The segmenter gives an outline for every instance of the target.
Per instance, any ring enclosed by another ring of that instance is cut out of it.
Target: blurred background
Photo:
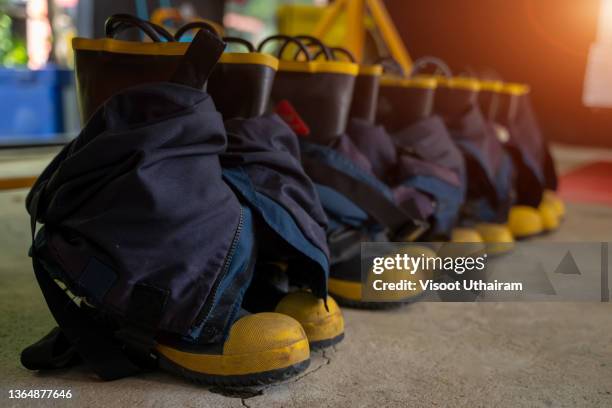
[[[527,82],[532,86],[532,96],[546,136],[552,141],[593,146],[612,147],[612,138],[608,136],[612,127],[612,0],[524,0],[502,1],[478,0],[463,1],[449,0],[424,1],[386,0],[386,5],[412,57],[434,55],[443,58],[456,72],[487,74],[511,81]],[[255,41],[280,29],[287,31],[308,28],[308,17],[316,21],[318,13],[312,6],[325,6],[329,1],[235,0],[0,0],[0,145],[9,146],[39,143],[61,143],[73,136],[80,129],[72,73],[73,58],[70,42],[74,36],[102,38],[104,21],[112,13],[130,13],[146,19],[165,21],[180,15],[181,19],[204,18],[223,24],[231,35],[239,35]],[[282,6],[296,6],[300,14],[292,13]]]
[[[254,42],[279,31],[291,34],[311,33],[329,0],[0,0],[0,300],[0,389],[3,380],[16,389],[46,388],[75,390],[77,406],[103,406],[107,400],[135,406],[240,406],[240,401],[219,396],[216,389],[208,391],[153,376],[103,384],[84,381],[82,372],[32,376],[17,360],[24,345],[40,337],[52,321],[31,272],[31,262],[26,254],[31,242],[29,219],[24,206],[29,187],[67,141],[76,136],[81,126],[76,99],[71,41],[75,37],[102,38],[105,18],[114,13],[129,13],[170,26],[177,20],[204,18],[224,25],[227,35],[244,37]],[[344,342],[339,350],[313,356],[312,370],[295,383],[271,389],[259,398],[244,397],[243,406],[327,406],[346,396],[360,401],[360,406],[424,406],[435,403],[452,406],[612,406],[612,332],[610,328],[610,304],[540,302],[523,304],[419,303],[397,312],[382,314],[351,310],[344,313],[353,341]],[[447,62],[455,73],[501,78],[507,81],[528,83],[542,130],[549,140],[560,178],[560,194],[567,204],[569,214],[558,231],[535,239],[553,242],[612,242],[612,0],[383,0],[413,60],[423,56],[438,56]],[[376,53],[385,55],[371,21],[366,21],[366,60],[372,62]],[[336,27],[329,35],[340,36]]]

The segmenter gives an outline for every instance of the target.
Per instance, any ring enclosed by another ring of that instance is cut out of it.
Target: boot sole
[[[397,301],[381,302],[367,302],[344,298],[336,294],[332,294],[337,302],[342,306],[356,309],[371,310],[388,310],[397,309],[417,302],[425,296],[425,292],[422,292],[417,295],[412,297]]]
[[[308,366],[310,358],[309,345],[306,336],[289,344],[279,345],[272,348],[249,352],[248,349],[229,354],[200,352],[179,346],[179,348],[159,343],[156,347],[160,367],[201,384],[231,386],[243,386],[265,384],[285,379],[302,371]],[[303,328],[299,330],[303,333]]]
[[[250,374],[234,375],[218,375],[196,372],[185,368],[168,359],[159,353],[159,367],[168,372],[181,376],[189,381],[199,385],[230,387],[243,387],[264,385],[285,380],[290,378],[306,370],[311,362],[309,358],[296,364],[282,368]]]
[[[416,295],[405,298],[397,299],[390,301],[383,302],[358,300],[357,298],[361,298],[361,282],[339,280],[334,278],[329,278],[330,285],[329,292],[332,297],[342,306],[359,309],[371,309],[376,310],[383,309],[393,309],[401,307],[403,305],[412,303],[417,301],[423,297],[424,292],[421,292]],[[333,282],[338,287],[331,287]],[[346,295],[344,296],[338,292],[342,292]]]
[[[333,338],[310,342],[310,349],[313,350],[319,350],[330,347],[337,344],[343,340],[345,336],[344,332],[339,335]]]

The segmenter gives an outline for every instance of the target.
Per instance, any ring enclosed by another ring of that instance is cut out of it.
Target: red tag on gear
[[[281,100],[276,106],[275,111],[298,136],[307,136],[310,134],[310,130],[306,123],[302,119],[294,108],[288,100]]]

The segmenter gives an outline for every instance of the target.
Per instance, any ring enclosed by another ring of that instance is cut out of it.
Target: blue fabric
[[[471,142],[467,140],[458,140],[456,143],[460,146],[462,150],[466,151],[474,160],[476,160],[484,172],[485,172],[488,179],[492,180],[496,179],[494,175],[491,168],[478,147]]]
[[[249,268],[254,257],[255,243],[255,233],[252,213],[248,206],[242,205],[240,228],[236,230],[236,245],[228,255],[227,263],[227,270],[219,282],[211,310],[206,320],[193,329],[186,340],[196,341],[200,335],[204,326],[213,327],[219,327],[225,338],[229,331],[242,302],[245,293],[252,279],[252,272]]]
[[[495,178],[496,182],[496,186],[499,196],[502,197],[502,202],[510,202],[513,188],[512,183],[513,179],[514,167],[511,158],[506,152],[502,157],[502,161],[499,168],[498,172]]]
[[[453,138],[464,154],[467,172],[467,195],[466,204],[462,212],[465,220],[469,222],[488,221],[482,218],[483,214],[488,213],[488,209],[482,214],[479,209],[480,205],[473,205],[472,201],[479,201],[483,198],[488,199],[490,208],[495,214],[495,222],[506,222],[513,199],[512,182],[514,175],[512,167],[508,167],[509,157],[497,135],[493,123],[487,121],[479,108],[477,95],[471,91],[456,89],[444,88],[436,92],[435,105],[435,111],[441,115],[450,131]]]
[[[303,155],[307,155],[313,159],[321,162],[362,182],[374,188],[391,201],[394,201],[393,191],[381,181],[377,179],[374,175],[365,171],[353,163],[350,159],[328,147],[302,141],[300,144]]]
[[[117,274],[114,270],[98,260],[97,258],[91,257],[78,281],[79,286],[87,289],[91,295],[97,302],[101,302],[106,294],[112,287],[117,279]]]
[[[27,199],[28,212],[36,214],[38,221],[47,226],[46,262],[60,265],[66,278],[65,284],[75,293],[82,293],[99,309],[112,311],[120,317],[126,317],[134,287],[141,282],[169,293],[158,326],[160,330],[185,335],[191,330],[213,286],[221,274],[240,214],[241,202],[223,179],[219,156],[226,148],[227,140],[222,118],[209,95],[201,90],[171,83],[157,83],[131,87],[111,97],[97,110],[77,137],[62,149],[37,180]],[[100,300],[98,295],[79,284],[81,276],[92,256],[117,272],[117,279]]]
[[[316,186],[322,204],[327,214],[330,221],[336,221],[332,227],[330,224],[330,231],[338,227],[338,225],[348,225],[356,228],[360,228],[368,221],[368,216],[363,210],[342,194],[329,187],[318,184]]]
[[[502,221],[497,215],[495,210],[490,203],[486,198],[481,197],[479,198],[472,198],[466,205],[466,212],[470,214],[475,214],[476,216],[472,219],[467,221],[473,221],[473,219],[483,222],[497,223]]]
[[[544,186],[545,180],[544,173],[534,160],[531,155],[525,153],[524,149],[520,149],[523,164],[534,174],[538,181],[540,181]]]
[[[263,219],[268,226],[299,253],[316,263],[319,267],[319,272],[321,272],[326,280],[329,273],[329,261],[325,253],[309,240],[302,232],[289,212],[275,201],[263,194],[257,192],[244,170],[238,167],[230,169],[224,169],[223,174],[225,180],[232,185],[249,204]],[[261,242],[260,245],[265,245],[265,242]]]
[[[449,184],[438,178],[431,176],[414,176],[404,181],[405,185],[410,186],[427,193],[435,198],[436,204],[434,215],[434,221],[431,232],[435,235],[441,234],[448,235],[456,223],[459,216],[459,212],[464,202],[465,196],[465,189]]]
[[[486,196],[469,197],[466,203],[465,209],[470,218],[474,218],[480,221],[497,223],[506,221],[508,212],[513,201],[512,193],[513,189],[512,183],[513,179],[514,169],[512,161],[508,153],[504,151],[500,155],[498,168],[494,175],[480,149],[469,141],[464,140],[460,140],[456,142],[464,152],[477,162],[482,171],[485,172],[487,179],[491,181],[491,186],[494,190],[495,196],[493,201]]]
[[[510,133],[510,139],[509,144],[520,151],[523,163],[532,173],[537,178],[537,183],[529,185],[527,189],[524,189],[522,198],[520,193],[518,199],[530,203],[539,203],[544,189],[556,189],[557,185],[557,178],[547,142],[540,128],[534,111],[532,105],[529,93],[518,97],[517,109],[515,115],[502,118],[502,124],[506,126]],[[530,180],[524,180],[518,179],[519,184]]]
[[[233,119],[225,122],[228,140],[227,150],[220,155],[221,166],[226,169],[239,167],[243,169],[255,190],[273,200],[289,212],[305,237],[326,254],[328,250],[325,230],[327,219],[321,206],[313,181],[306,175],[302,164],[298,137],[275,113],[247,119]]]
[[[322,204],[327,214],[329,225],[327,230],[329,234],[340,228],[353,227],[370,236],[377,234],[385,228],[372,222],[367,213],[351,200],[344,195],[330,187],[316,183],[317,190]],[[302,154],[313,159],[366,184],[380,192],[381,196],[395,202],[395,197],[391,188],[376,178],[374,174],[368,172],[355,164],[347,157],[329,147],[302,141],[300,143]]]

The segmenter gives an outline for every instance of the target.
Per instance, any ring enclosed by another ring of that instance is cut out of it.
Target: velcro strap
[[[166,304],[170,292],[142,283],[135,285],[132,291],[130,302],[127,313],[127,319],[128,325],[117,332],[115,336],[121,340],[130,350],[130,355],[136,357],[141,362],[147,362],[155,344],[154,338]]]
[[[122,344],[114,339],[112,331],[94,319],[78,306],[74,302],[52,279],[37,259],[35,250],[33,256],[33,263],[35,274],[48,306],[67,341],[74,346],[78,354],[89,368],[103,380],[114,380],[137,374],[143,371],[142,368],[133,363],[123,350]]]

